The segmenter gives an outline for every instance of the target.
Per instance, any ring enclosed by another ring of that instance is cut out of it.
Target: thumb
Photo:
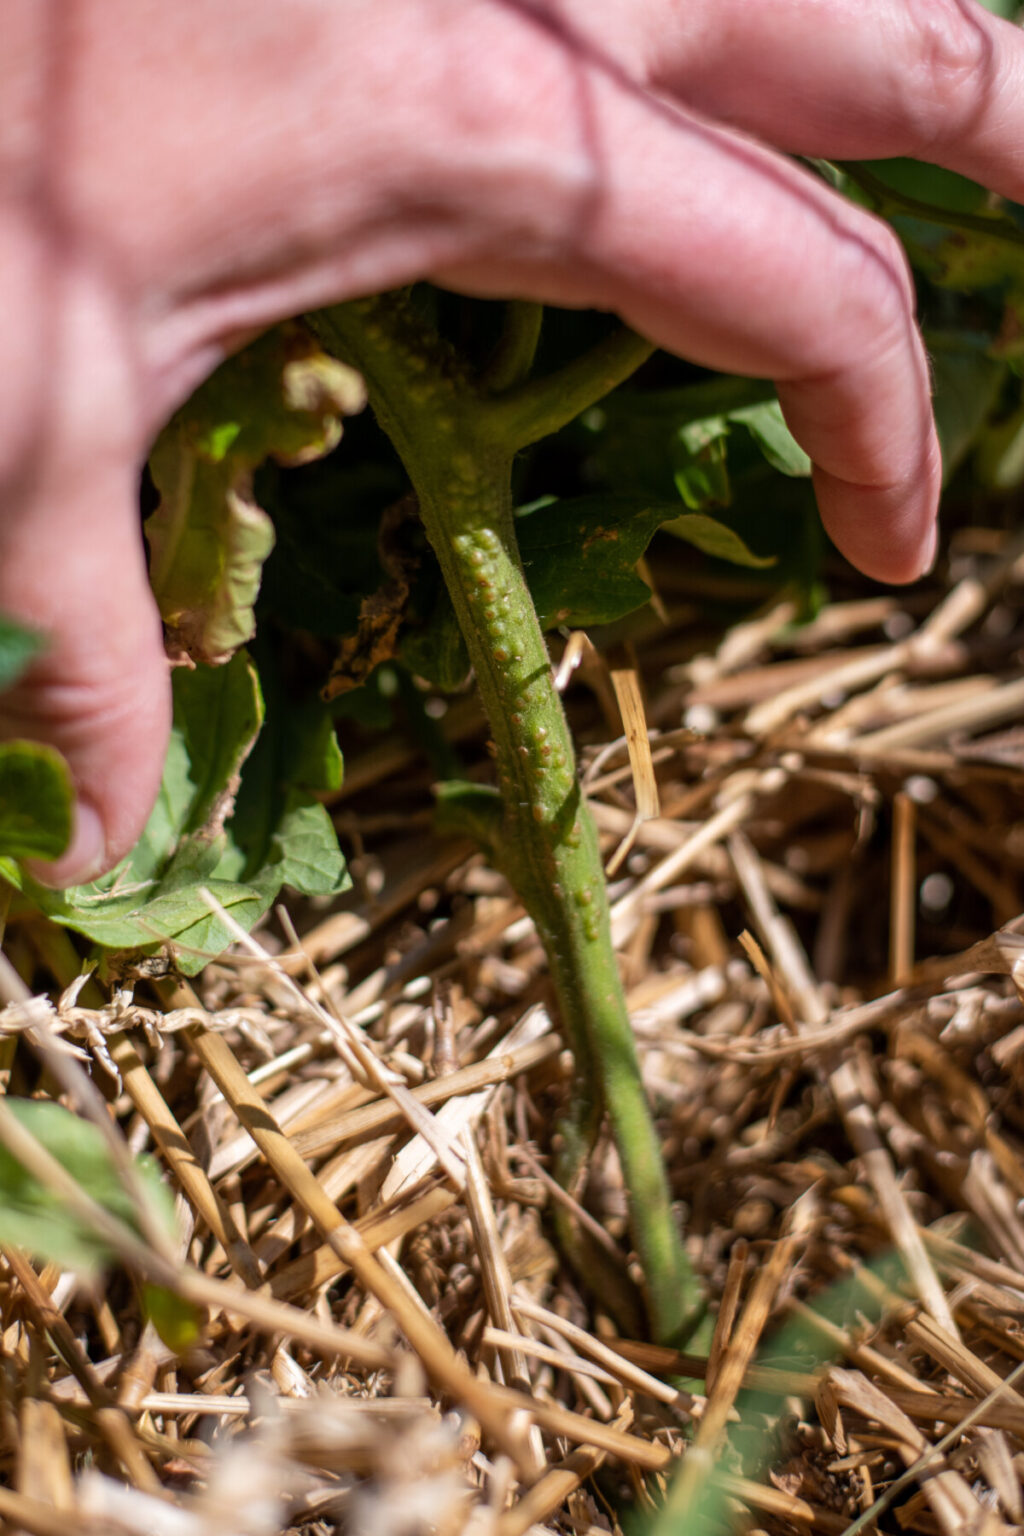
[[[137,841],[159,789],[170,722],[169,676],[159,620],[147,581],[139,528],[135,472],[130,464],[102,475],[86,462],[79,466],[77,487],[54,488],[7,519],[0,545],[0,612],[42,633],[44,649],[11,691],[0,696],[0,738],[27,738],[54,746],[67,760],[77,797],[72,843],[56,864],[36,866],[33,872],[47,883],[62,886],[90,880],[114,864]]]
[[[59,860],[34,871],[49,883],[62,886],[95,878],[126,853],[140,834],[159,788],[170,723],[170,686],[159,617],[148,585],[138,509],[138,481],[141,435],[136,428],[131,379],[109,310],[86,285],[64,287],[62,312],[48,337],[46,383],[34,391],[29,448],[0,480],[0,612],[41,634],[44,648],[12,689],[0,696],[0,739],[25,738],[54,746],[68,762],[77,798],[72,842]]]

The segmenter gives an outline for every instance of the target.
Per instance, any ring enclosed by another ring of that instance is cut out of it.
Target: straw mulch
[[[649,618],[615,668],[572,639],[562,660],[589,792],[611,861],[614,928],[645,1070],[690,1251],[711,1296],[711,1344],[686,1357],[626,1336],[552,1245],[552,1143],[569,1072],[533,931],[504,884],[471,848],[432,836],[427,766],[404,737],[348,746],[348,784],[336,807],[356,886],[333,911],[295,910],[188,982],[145,973],[59,998],[79,965],[68,938],[27,919],[9,926],[0,1029],[31,1034],[14,1059],[13,1092],[79,1092],[59,1040],[76,1045],[132,1149],[158,1152],[177,1191],[186,1294],[203,1310],[200,1339],[175,1357],[142,1318],[133,1282],[119,1269],[98,1289],[9,1251],[0,1259],[2,1522],[13,1531],[137,1536],[273,1536],[282,1531],[495,1536],[639,1529],[668,1491],[677,1531],[716,1466],[733,1528],[834,1535],[849,1530],[993,1533],[1024,1522],[1024,1389],[1011,1374],[1024,1359],[1024,936],[1017,937],[1024,871],[1023,540],[979,531],[958,536],[943,574],[909,593],[852,593],[800,628],[781,600],[717,636],[696,627],[694,606],[706,597],[683,554],[658,564],[663,623]],[[581,1220],[624,1271],[629,1265],[625,1196],[611,1145],[597,1148]],[[429,713],[487,771],[484,739],[470,695]],[[615,698],[634,717],[642,678],[648,729],[624,740]],[[782,1363],[770,1344],[804,1329]]]

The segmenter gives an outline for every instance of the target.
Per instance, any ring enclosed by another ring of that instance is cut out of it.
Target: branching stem
[[[432,332],[422,329],[402,295],[351,303],[312,318],[323,340],[363,373],[376,414],[405,463],[463,632],[494,741],[500,795],[475,799],[471,818],[533,919],[546,952],[563,1026],[576,1060],[577,1082],[564,1136],[563,1178],[582,1171],[604,1111],[609,1115],[629,1194],[634,1245],[644,1271],[652,1333],[661,1341],[684,1338],[700,1307],[699,1290],[676,1231],[657,1135],[647,1104],[610,933],[608,906],[597,835],[577,778],[572,743],[517,547],[511,492],[512,461],[518,447],[569,419],[627,373],[649,349],[636,338],[606,346],[551,378],[518,386],[500,399],[482,398],[460,359]]]
[[[653,344],[624,326],[619,326],[586,352],[553,373],[541,378],[532,378],[482,406],[482,414],[487,434],[517,451],[555,433],[629,377],[655,350]]]

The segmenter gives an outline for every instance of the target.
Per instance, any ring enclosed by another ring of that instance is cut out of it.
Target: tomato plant
[[[207,889],[246,928],[266,913],[283,887],[317,898],[341,893],[349,879],[323,800],[342,776],[332,703],[290,687],[270,637],[291,627],[346,638],[326,691],[352,709],[387,711],[373,681],[383,660],[443,691],[460,685],[471,668],[493,739],[494,785],[467,784],[450,774],[438,792],[439,823],[475,836],[515,889],[541,937],[577,1077],[563,1124],[561,1182],[577,1188],[603,1117],[610,1121],[630,1194],[632,1240],[644,1273],[650,1332],[663,1341],[684,1339],[701,1313],[700,1289],[684,1255],[641,1077],[612,944],[601,858],[544,639],[545,630],[617,621],[650,597],[636,565],[662,526],[708,556],[768,569],[764,582],[796,584],[808,609],[817,599],[822,539],[813,516],[806,458],[789,435],[770,386],[754,380],[712,378],[669,361],[640,388],[625,385],[653,349],[603,317],[548,316],[535,305],[472,303],[422,288],[351,302],[273,331],[224,365],[165,428],[149,462],[155,507],[146,524],[152,581],[175,660],[173,733],[160,798],[140,843],[115,871],[91,885],[57,893],[32,882],[21,861],[58,855],[70,832],[71,784],[57,755],[26,742],[0,746],[0,874],[21,900],[108,951],[139,951],[172,942],[187,973],[230,940],[202,893]],[[948,477],[969,461],[977,481],[1001,495],[1024,481],[1024,217],[960,177],[899,162],[820,169],[844,190],[892,220],[917,269]],[[524,454],[561,433],[593,484],[519,504]],[[380,439],[351,459],[338,444],[344,417],[360,411],[366,397],[394,452]],[[41,640],[0,624],[0,687],[17,675]],[[562,1244],[590,1269],[598,1260],[563,1213]]]

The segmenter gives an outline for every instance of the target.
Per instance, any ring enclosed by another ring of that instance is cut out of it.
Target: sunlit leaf
[[[180,947],[179,964],[189,974],[231,943],[231,932],[211,910],[202,892],[205,887],[246,931],[266,912],[285,883],[305,894],[329,894],[344,888],[348,877],[329,818],[307,786],[336,787],[341,763],[327,722],[318,721],[312,739],[293,735],[276,774],[257,759],[252,790],[246,791],[245,764],[264,716],[262,693],[251,659],[241,651],[224,668],[174,671],[174,722],[160,794],[140,841],[126,859],[100,881],[58,892],[34,883],[12,860],[5,860],[1,871],[55,922],[79,932],[108,949],[150,949],[170,940]],[[254,848],[253,817],[263,825],[263,840]],[[236,801],[245,794],[245,810],[236,830]]]
[[[31,1175],[4,1147],[0,1147],[0,1243],[28,1252],[34,1258],[92,1274],[112,1261],[114,1256],[102,1238],[67,1205],[63,1198]],[[4,1102],[20,1124],[36,1138],[94,1201],[138,1232],[135,1205],[120,1176],[108,1146],[99,1128],[51,1101],[8,1098]],[[175,1233],[173,1200],[155,1162],[143,1156],[134,1163],[150,1211],[155,1213],[170,1235]]]

